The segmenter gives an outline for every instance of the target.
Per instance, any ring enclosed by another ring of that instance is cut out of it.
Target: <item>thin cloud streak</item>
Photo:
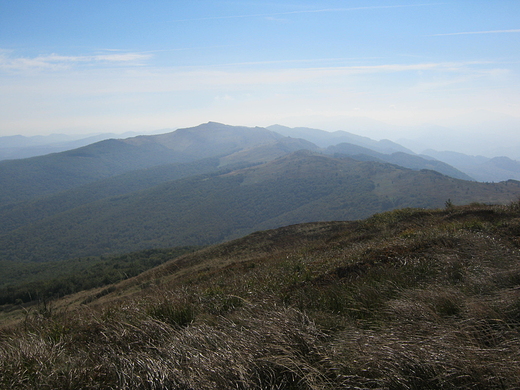
[[[362,10],[383,9],[429,6],[443,4],[441,3],[427,3],[425,4],[395,5],[385,6],[370,6],[362,7],[340,8],[317,9],[313,10],[305,10],[291,11],[275,13],[255,14],[237,15],[219,16],[196,18],[183,19],[173,20],[172,22],[202,21],[207,20],[232,19],[242,18],[259,17],[271,17],[285,15],[312,13],[342,12]]]
[[[179,92],[197,92],[206,93],[210,91],[240,91],[255,88],[264,91],[284,88],[288,91],[297,86],[305,85],[310,88],[321,88],[325,85],[332,85],[355,82],[355,75],[379,75],[409,72],[433,72],[451,75],[465,75],[469,77],[480,77],[490,73],[494,69],[483,69],[478,66],[485,63],[451,63],[392,64],[368,66],[322,67],[275,69],[216,70],[209,68],[198,68],[189,70],[180,68],[132,68],[123,73],[117,69],[89,69],[84,72],[67,74],[59,81],[54,77],[48,79],[38,86],[32,84],[30,89],[52,91],[59,94],[64,92],[74,94],[78,91],[83,95],[102,95],[152,93]],[[18,86],[13,84],[10,88],[14,94]],[[24,90],[30,87],[23,85]],[[58,88],[62,80],[63,86]]]
[[[451,62],[429,63],[401,64],[362,65],[346,66],[325,66],[321,67],[317,66],[294,68],[265,69],[261,70],[245,70],[241,72],[232,71],[224,69],[214,72],[210,70],[215,67],[198,67],[190,71],[183,72],[184,75],[191,74],[220,74],[221,77],[214,77],[218,82],[234,84],[254,74],[259,75],[270,75],[277,79],[281,77],[280,82],[284,83],[309,77],[322,76],[365,74],[389,73],[417,71],[459,72],[470,73],[481,72],[483,71],[474,69],[475,66],[484,65],[490,65],[495,63],[488,61],[468,61],[466,62]],[[320,59],[308,60],[315,63]],[[229,66],[240,65],[242,64],[227,64]],[[230,78],[222,77],[224,75],[230,75]],[[321,59],[327,61],[331,59]]]
[[[509,30],[497,30],[485,31],[465,32],[449,33],[437,34],[427,35],[430,36],[444,36],[463,35],[482,34],[486,34],[507,33],[519,33],[520,29],[511,29]]]
[[[111,67],[90,67],[59,72],[48,72],[35,78],[20,79],[16,77],[1,77],[2,91],[0,102],[4,111],[0,125],[5,128],[17,129],[46,126],[66,127],[65,123],[73,124],[84,121],[70,115],[69,111],[75,112],[80,105],[85,112],[79,116],[92,115],[97,127],[113,112],[118,112],[124,124],[130,115],[135,122],[132,126],[143,123],[136,112],[149,119],[156,115],[173,115],[171,110],[174,105],[180,107],[175,113],[180,116],[186,110],[211,120],[225,120],[215,115],[220,115],[220,108],[227,110],[230,117],[240,112],[269,117],[268,113],[274,110],[282,116],[308,106],[319,111],[334,107],[338,110],[355,105],[376,110],[377,102],[384,101],[389,104],[415,105],[429,93],[470,87],[469,81],[479,79],[485,82],[494,77],[486,63],[462,62],[389,64],[343,67],[318,67],[283,69],[246,69],[239,71],[235,69],[217,70],[209,68],[201,69],[130,67],[123,69]],[[417,73],[421,72],[422,76],[414,82],[403,85],[395,84],[393,74]],[[456,93],[457,103],[447,98],[441,105],[448,107],[472,99],[464,91]],[[26,106],[30,106],[37,112],[32,123],[26,123]],[[234,100],[222,99],[209,104],[213,96],[231,96]],[[259,103],[258,114],[254,108],[253,101]],[[193,101],[193,107],[186,106],[186,101]],[[471,96],[481,96],[472,89]],[[60,117],[63,123],[54,122]],[[163,110],[166,101],[168,108]],[[358,76],[363,75],[361,83]]]
[[[491,76],[486,78],[486,72],[492,72],[488,62],[430,62],[432,63],[389,64],[337,67],[317,67],[285,69],[233,69],[219,70],[199,68],[194,69],[149,67],[127,68],[122,71],[118,68],[84,68],[80,70],[46,74],[38,79],[28,79],[22,82],[12,77],[4,79],[2,104],[5,114],[2,118],[2,126],[13,130],[35,128],[49,130],[77,126],[78,123],[95,128],[111,127],[124,130],[170,126],[181,122],[187,126],[194,121],[247,122],[257,126],[261,121],[280,122],[277,118],[305,116],[310,110],[322,116],[330,112],[346,113],[359,106],[370,117],[395,123],[421,122],[425,118],[442,116],[442,112],[470,107],[472,102],[486,101],[496,87],[494,82],[491,89],[475,90],[471,81],[478,78],[485,83]],[[407,84],[396,83],[393,74],[404,73],[418,74],[422,76]],[[36,107],[36,115],[26,116],[26,106]],[[392,104],[404,108],[397,112],[385,108]],[[82,112],[75,115],[78,106],[82,107]]]
[[[489,74],[494,69],[483,69],[478,65],[488,65],[488,62],[448,62],[444,63],[394,64],[358,66],[293,68],[270,69],[246,69],[239,71],[229,69],[215,70],[211,68],[196,68],[191,70],[166,68],[156,68],[145,70],[141,78],[138,73],[142,70],[132,71],[131,75],[132,83],[122,82],[118,88],[123,88],[125,93],[145,92],[149,93],[160,92],[187,91],[206,91],[224,88],[231,90],[257,88],[265,89],[274,88],[292,88],[291,85],[302,86],[302,85],[315,86],[320,88],[325,84],[329,85],[354,82],[356,75],[381,75],[395,73],[418,72],[433,72],[454,75],[460,74],[474,77]],[[108,93],[115,92],[102,86],[97,91],[103,90]],[[96,78],[102,80],[101,76]]]
[[[296,64],[300,63],[304,64],[309,63],[319,63],[330,62],[349,61],[372,60],[380,60],[384,57],[354,57],[352,58],[325,58],[303,59],[277,60],[255,61],[245,62],[225,63],[200,66],[197,68],[211,68],[233,66],[248,66],[265,65],[288,64]]]
[[[151,58],[150,54],[133,53],[115,54],[106,54],[86,56],[65,56],[53,54],[46,56],[40,56],[32,58],[21,57],[17,58],[13,58],[0,52],[0,69],[7,70],[24,70],[37,69],[64,70],[69,68],[71,64],[88,63],[94,64],[97,63],[133,63]]]

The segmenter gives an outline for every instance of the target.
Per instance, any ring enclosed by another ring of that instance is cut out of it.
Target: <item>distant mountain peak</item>
[[[322,130],[305,127],[298,127],[292,128],[280,125],[273,125],[266,128],[282,135],[299,138],[303,138],[323,148],[343,143],[347,143],[368,148],[381,153],[390,154],[394,152],[402,152],[410,154],[415,154],[414,152],[390,140],[386,140],[377,141],[369,138],[344,131],[338,131],[330,132]]]
[[[233,153],[243,149],[275,142],[284,137],[274,132],[265,128],[257,127],[233,126],[215,122],[207,122],[194,127],[182,128],[172,132],[163,134],[140,137],[126,140],[126,142],[134,144],[147,142],[159,144],[177,153],[183,153],[186,157],[197,158],[202,158]]]

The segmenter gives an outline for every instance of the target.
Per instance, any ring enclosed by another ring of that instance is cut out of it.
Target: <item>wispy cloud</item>
[[[483,34],[487,34],[508,33],[519,33],[520,29],[510,29],[508,30],[497,30],[483,31],[463,32],[447,33],[437,34],[427,35],[430,36],[445,36],[462,35]]]
[[[392,64],[364,65],[331,65],[331,63],[337,63],[363,60],[368,60],[372,61],[380,58],[373,57],[371,58],[361,58],[355,59],[343,58],[330,58],[301,60],[272,61],[268,61],[241,63],[233,63],[200,67],[194,68],[194,72],[206,73],[211,73],[213,69],[220,69],[221,74],[230,74],[235,81],[239,80],[238,75],[245,75],[258,74],[283,75],[283,79],[290,81],[300,77],[315,77],[312,75],[344,75],[390,73],[422,71],[429,71],[446,72],[450,73],[457,72],[469,73],[482,72],[482,67],[487,70],[487,66],[496,64],[491,61],[440,62],[422,63],[402,64],[396,63]],[[236,66],[244,66],[243,71],[238,71],[232,68]],[[280,67],[271,67],[268,65],[283,65]],[[252,67],[250,66],[259,66],[260,68]],[[263,64],[268,67],[262,68]],[[232,79],[227,81],[233,83]],[[298,66],[289,66],[293,64]]]
[[[96,93],[152,93],[200,91],[217,91],[221,93],[233,91],[242,91],[288,90],[304,88],[324,89],[324,87],[344,90],[345,85],[356,85],[363,90],[367,89],[358,83],[358,75],[368,76],[362,82],[378,84],[381,79],[393,80],[386,75],[401,73],[423,73],[421,80],[427,80],[434,74],[443,80],[456,78],[460,80],[464,77],[479,77],[492,76],[492,71],[486,62],[446,62],[440,63],[390,64],[355,66],[342,66],[271,68],[247,68],[242,69],[228,68],[199,67],[190,69],[182,68],[142,68],[130,71],[132,73],[99,70],[94,78],[91,74],[88,82],[80,80],[82,86],[74,89],[89,91],[93,89]]]
[[[275,65],[287,65],[294,64],[296,65],[332,63],[339,63],[367,61],[380,60],[383,58],[381,57],[350,57],[345,58],[322,58],[300,59],[275,60],[255,61],[226,63],[206,65],[202,68],[213,68],[235,66],[252,66]]]
[[[87,64],[91,65],[103,63],[131,64],[134,65],[151,57],[151,54],[135,53],[100,54],[94,55],[68,56],[53,54],[44,56],[30,57],[14,57],[7,51],[0,51],[0,69],[7,70],[31,70],[35,69],[56,70],[62,70],[70,68],[73,64]]]
[[[207,20],[230,19],[260,17],[272,18],[278,16],[300,14],[320,13],[343,12],[366,10],[400,8],[430,6],[440,4],[438,3],[426,3],[424,4],[413,4],[399,5],[377,6],[352,7],[348,8],[326,8],[322,9],[300,10],[272,13],[255,14],[233,15],[212,16],[208,17],[192,18],[173,20],[172,22],[202,21]]]

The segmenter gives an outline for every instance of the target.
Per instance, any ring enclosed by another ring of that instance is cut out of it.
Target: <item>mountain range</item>
[[[483,182],[494,182],[507,180],[511,179],[516,180],[520,180],[520,162],[504,156],[489,158],[482,156],[469,156],[461,153],[444,151],[440,152],[434,150],[428,149],[423,152],[423,157],[433,157],[438,160],[447,163],[461,171],[465,172],[475,180]]]
[[[485,182],[497,182],[511,179],[520,180],[520,162],[511,159],[511,152],[504,155],[498,154],[494,157],[475,156],[461,153],[457,151],[440,151],[432,148],[442,146],[434,141],[450,139],[453,131],[446,128],[429,127],[418,129],[421,134],[425,132],[430,135],[424,139],[422,143],[407,139],[400,139],[401,144],[385,139],[376,141],[365,136],[361,136],[345,131],[327,131],[305,127],[298,127],[292,128],[279,125],[271,125],[266,128],[287,137],[303,139],[313,143],[320,148],[328,148],[344,143],[349,145],[347,149],[351,149],[354,145],[365,149],[357,154],[368,154],[372,159],[379,158],[384,161],[403,165],[403,157],[409,161],[411,156],[416,156],[422,168],[433,169],[454,177]],[[128,132],[123,134],[113,134],[109,133],[80,135],[53,134],[48,136],[36,136],[26,137],[18,135],[0,137],[0,160],[27,158],[65,151],[92,144],[98,141],[117,138],[121,140],[138,134]],[[379,126],[382,130],[388,130],[384,123],[373,122],[371,126]],[[499,153],[501,149],[495,149],[489,147],[486,154]],[[170,133],[172,130],[165,129],[154,132],[160,134]],[[426,167],[420,158],[430,160],[430,166]],[[423,150],[418,154],[403,145],[403,143],[416,150]],[[362,133],[363,129],[351,122],[352,126]],[[467,142],[453,143],[454,149]],[[441,166],[444,162],[452,167]],[[415,169],[414,165],[410,160],[411,168]],[[509,122],[506,127],[514,126]],[[514,150],[514,146],[510,146],[509,150]]]
[[[497,182],[511,179],[520,181],[520,162],[505,156],[489,157],[468,155],[463,153],[451,151],[439,151],[419,145],[409,140],[402,140],[407,144],[423,151],[418,154],[398,143],[385,139],[377,141],[344,131],[338,131],[330,132],[317,129],[299,127],[293,128],[277,125],[267,127],[281,134],[292,137],[300,137],[310,141],[323,148],[333,149],[342,148],[344,153],[358,158],[384,161],[414,169],[433,169],[450,176],[467,180],[474,180],[484,182]],[[439,129],[433,128],[433,132],[437,131],[437,138],[448,139],[454,131],[446,128]],[[460,142],[456,145],[464,144]]]
[[[285,136],[271,129],[239,127],[211,122],[164,134],[105,140],[72,150],[38,157],[0,162],[0,260],[9,263],[44,262],[121,253],[144,249],[186,245],[207,245],[239,237],[254,231],[305,222],[333,220],[354,220],[392,209],[405,207],[438,208],[447,204],[467,204],[472,202],[505,203],[517,198],[520,191],[520,182],[483,183],[467,180],[467,175],[444,163],[406,153],[395,143],[360,139],[346,134],[332,135],[339,144],[326,146],[325,142],[319,142],[322,147],[303,139]],[[346,143],[346,139],[357,140],[367,146]]]

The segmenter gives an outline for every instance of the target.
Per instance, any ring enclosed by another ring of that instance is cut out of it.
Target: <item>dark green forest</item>
[[[209,158],[186,164],[170,164],[138,170],[97,181],[51,195],[41,196],[31,200],[12,203],[0,206],[0,213],[2,217],[0,221],[0,234],[59,213],[97,201],[108,198],[151,188],[165,182],[176,180],[187,177],[216,171],[220,170],[218,158]]]
[[[165,249],[154,249],[114,256],[101,256],[66,260],[58,262],[30,263],[1,261],[2,275],[0,287],[0,305],[9,305],[54,299],[78,292],[108,285],[136,276],[145,271],[187,253],[200,249],[200,247],[180,247]],[[4,310],[8,310],[12,307],[4,307]]]

